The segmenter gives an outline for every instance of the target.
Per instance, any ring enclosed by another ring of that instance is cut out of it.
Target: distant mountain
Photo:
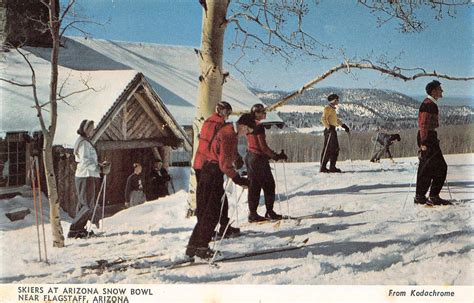
[[[420,101],[401,93],[388,90],[372,89],[346,89],[329,87],[323,88],[309,89],[299,96],[291,100],[288,104],[277,109],[279,115],[285,122],[287,127],[314,132],[321,131],[322,127],[320,121],[323,109],[327,104],[327,96],[333,92],[340,96],[341,101],[338,111],[338,116],[353,129],[359,131],[386,129],[387,131],[411,128],[417,127],[417,120]],[[474,110],[468,106],[453,107],[440,105],[440,121],[441,125],[458,124],[470,124],[474,114]],[[274,103],[290,93],[282,91],[266,91],[251,89],[267,105]]]

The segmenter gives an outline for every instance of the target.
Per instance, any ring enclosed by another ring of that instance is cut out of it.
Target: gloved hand
[[[100,172],[101,173],[105,175],[109,174],[110,172],[111,167],[111,163],[107,161],[103,161],[103,162],[99,164]]]
[[[276,154],[272,159],[275,161],[283,160],[286,161],[288,160],[288,156],[284,153],[284,150],[281,150],[280,154]]]
[[[350,133],[350,129],[349,128],[346,124],[342,124],[341,127],[345,129],[344,130],[348,133]]]
[[[237,170],[243,167],[244,163],[244,162],[241,156],[239,154],[238,157],[234,162],[233,164],[234,164],[235,169],[237,169]]]
[[[248,178],[240,177],[242,176],[238,175],[233,178],[232,179],[232,180],[234,183],[243,187],[247,187],[249,186],[249,182]]]

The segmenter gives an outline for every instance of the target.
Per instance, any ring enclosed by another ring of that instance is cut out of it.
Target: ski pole
[[[34,160],[31,161],[30,171],[32,186],[33,198],[33,202],[35,214],[35,222],[37,233],[37,238],[39,257],[39,261],[42,261],[41,248],[39,230],[38,215],[38,211],[36,203],[36,187],[35,183],[34,164]]]
[[[218,242],[217,240],[217,245],[215,241],[214,244],[215,251],[213,257],[210,259],[209,264],[210,265],[214,262],[216,255],[217,257],[218,252],[218,248],[219,248],[222,241],[225,237],[226,231],[227,233],[228,228],[234,221],[230,222],[232,221],[229,220],[224,231],[223,236]],[[239,196],[236,202],[236,206],[237,206],[243,193],[245,189],[244,189]],[[235,212],[237,208],[233,211]]]
[[[96,200],[92,216],[90,220],[91,220],[91,226],[90,224],[87,230],[87,238],[89,238],[89,235],[92,229],[92,222],[94,222],[95,215],[98,204],[100,199],[100,194],[101,196],[104,186],[105,176],[104,174],[104,178],[102,181],[98,195],[96,199]]]
[[[278,200],[279,210],[281,214],[281,205],[280,201],[281,201],[280,193],[278,185],[278,179],[277,172],[276,161],[274,161],[273,164],[275,172],[275,179],[276,191],[278,196]]]
[[[224,204],[226,197],[226,190],[230,182],[228,181],[231,179],[227,178],[226,182],[225,182],[223,195],[221,197],[221,206],[220,208],[219,221],[218,220],[219,224],[222,216]],[[214,238],[217,239],[218,232],[216,228]],[[215,247],[216,243],[214,242],[213,248]],[[225,233],[224,234],[225,236]]]
[[[448,183],[447,179],[446,177],[445,182],[447,186],[451,201],[452,199],[453,201],[453,199],[449,185],[449,181]]]
[[[107,176],[105,173],[104,178],[104,190],[103,195],[102,212],[102,216],[100,225],[100,229],[103,233],[104,227],[105,208],[106,192]]]
[[[321,167],[324,162],[330,141],[332,133],[330,132],[329,131],[328,141],[327,139],[326,144],[324,148],[323,156],[320,161],[320,166],[321,164]]]
[[[173,193],[176,193],[173,180],[171,176],[170,177],[170,181],[171,187],[173,191]]]
[[[377,133],[373,136],[375,137],[372,137],[372,142],[374,143],[373,146],[373,150],[371,159],[373,159],[375,155],[377,140],[379,133]]]
[[[410,182],[408,191],[406,195],[404,203],[403,208],[402,210],[406,209],[405,208],[406,203],[411,190],[411,187],[417,172],[416,168],[413,175],[413,176]]]
[[[288,194],[287,182],[286,167],[285,162],[286,161],[282,162],[283,166],[284,179],[285,189],[286,198],[287,206],[288,217],[290,217],[289,199]]]
[[[43,241],[45,256],[45,260],[46,264],[48,262],[47,255],[47,251],[45,234],[44,219],[42,203],[41,181],[40,179],[39,164],[38,158],[39,157],[35,156],[35,163],[37,179],[38,187],[39,202],[40,214],[43,236]]]

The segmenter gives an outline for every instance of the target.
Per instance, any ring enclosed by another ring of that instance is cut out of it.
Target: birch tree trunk
[[[193,152],[192,163],[197,149],[198,135],[200,132],[203,122],[213,113],[218,102],[222,101],[222,94],[224,79],[224,75],[222,63],[223,59],[224,35],[227,24],[226,16],[228,6],[231,0],[199,0],[203,8],[201,47],[197,52],[199,63],[200,72],[195,119],[193,123]],[[196,207],[195,191],[196,189],[196,177],[192,168],[189,183],[188,216],[193,214]]]
[[[57,125],[57,96],[58,74],[58,60],[60,43],[59,36],[60,24],[58,18],[58,10],[59,8],[55,0],[50,0],[50,30],[52,35],[53,45],[51,52],[51,66],[50,89],[49,99],[50,105],[50,124],[46,132],[43,130],[44,141],[43,148],[43,155],[50,210],[50,220],[54,247],[64,247],[64,237],[60,219],[59,210],[60,205],[59,200],[56,181],[56,177],[54,171],[52,149],[53,142]]]

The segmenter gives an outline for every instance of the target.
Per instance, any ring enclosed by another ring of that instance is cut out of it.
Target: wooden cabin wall
[[[145,182],[151,171],[152,163],[154,159],[153,153],[151,148],[146,148],[142,149],[133,149],[102,151],[99,156],[101,161],[106,160],[111,162],[111,171],[107,178],[106,202],[108,201],[112,204],[124,204],[125,200],[124,194],[125,192],[126,181],[129,175],[133,174],[133,163],[138,162],[142,164],[143,169],[142,173],[145,177]]]

